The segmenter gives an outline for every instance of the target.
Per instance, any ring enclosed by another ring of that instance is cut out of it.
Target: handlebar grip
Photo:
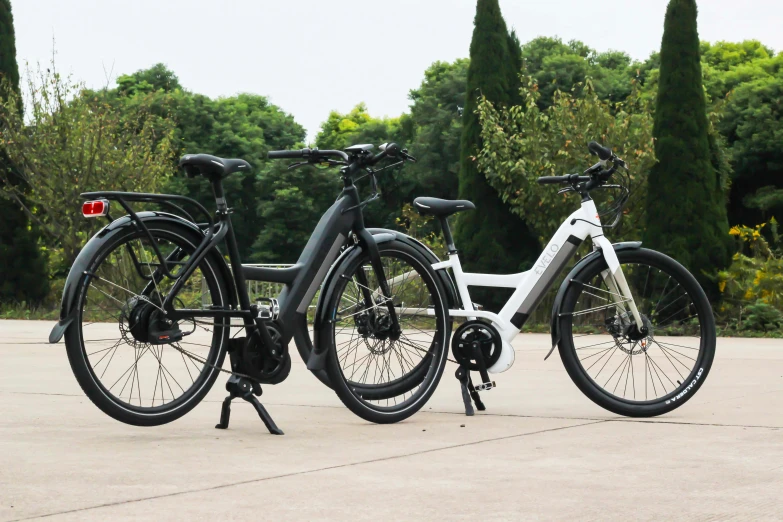
[[[594,141],[591,141],[588,145],[588,149],[592,155],[597,155],[601,160],[605,161],[610,159],[613,155],[612,150],[609,148],[605,147]]]
[[[297,159],[309,157],[310,149],[305,148],[307,149],[293,150],[269,151],[267,155],[268,159]]]
[[[543,185],[548,184],[561,184],[569,182],[570,176],[547,176],[545,177],[539,177],[537,180],[538,183]]]

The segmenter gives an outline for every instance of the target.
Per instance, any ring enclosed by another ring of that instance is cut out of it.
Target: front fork
[[[393,302],[389,281],[387,281],[379,251],[378,246],[370,232],[363,228],[355,232],[360,245],[368,251],[372,267],[374,271],[391,320],[393,329],[398,333],[401,331],[396,309]],[[363,297],[368,307],[374,308],[375,303],[369,283],[363,270],[360,270],[357,275]]]
[[[638,329],[642,329],[644,325],[629,286],[625,277],[614,249],[612,245],[602,237],[600,238],[594,238],[597,247],[601,249],[604,257],[607,263],[608,269],[601,272],[601,275],[615,303],[618,314],[622,315],[627,312],[626,307],[627,303]]]

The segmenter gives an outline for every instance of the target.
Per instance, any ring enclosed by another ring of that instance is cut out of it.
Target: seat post
[[[215,176],[210,178],[211,183],[217,206],[218,214],[224,214],[227,210],[227,203],[225,198],[223,189],[222,185],[222,181],[220,177]]]
[[[458,252],[455,246],[453,237],[449,225],[447,216],[441,216],[439,219],[448,251],[448,255],[454,255],[458,253]]]

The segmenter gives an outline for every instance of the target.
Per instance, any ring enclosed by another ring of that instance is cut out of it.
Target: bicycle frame
[[[151,241],[159,262],[154,277],[146,277],[150,291],[166,276],[174,279],[175,283],[162,305],[171,321],[196,317],[229,318],[242,318],[246,327],[253,328],[256,322],[246,284],[247,280],[267,281],[286,284],[278,298],[279,306],[278,323],[282,329],[282,342],[288,344],[293,337],[301,353],[313,351],[306,325],[307,310],[315,294],[343,249],[351,240],[368,251],[373,262],[377,257],[377,269],[383,274],[376,239],[365,226],[359,193],[350,176],[343,176],[343,190],[334,203],[322,216],[295,265],[288,268],[261,268],[242,264],[220,180],[213,180],[218,209],[216,220],[195,200],[177,195],[132,193],[128,192],[93,192],[81,194],[86,199],[106,199],[116,201],[129,214],[114,220],[107,214],[110,224],[94,236],[74,263],[64,289],[60,319],[50,335],[50,342],[57,343],[76,317],[76,290],[82,277],[92,277],[88,272],[89,258],[112,233],[127,227],[134,227],[150,238],[148,227],[158,219],[178,222],[204,235],[201,242],[184,265],[179,259],[165,259]],[[223,240],[226,245],[232,271],[224,273],[231,278],[226,282],[236,288],[229,288],[233,302],[220,309],[190,309],[174,308],[174,299],[184,283],[204,258],[217,248]],[[127,202],[159,203],[185,215],[188,219],[176,215],[157,212],[134,212]],[[169,200],[193,204],[210,222],[197,225],[189,214]],[[181,265],[180,271],[174,277],[169,271],[169,266]],[[262,338],[267,329],[261,329]],[[388,289],[381,289],[388,296]],[[261,339],[271,343],[271,339]]]
[[[637,325],[641,325],[642,321],[612,245],[603,234],[600,218],[593,200],[584,198],[579,209],[570,215],[558,229],[530,270],[521,273],[505,275],[496,275],[464,272],[458,254],[449,254],[449,259],[432,265],[433,270],[445,270],[450,268],[464,308],[449,310],[449,314],[454,317],[479,318],[490,320],[501,335],[503,346],[499,360],[487,370],[492,373],[500,373],[510,368],[514,361],[514,351],[510,343],[519,332],[583,241],[590,237],[595,250],[600,250],[609,268],[602,274],[611,292],[615,307],[625,313],[626,303]],[[499,313],[476,310],[470,297],[468,286],[516,289]]]

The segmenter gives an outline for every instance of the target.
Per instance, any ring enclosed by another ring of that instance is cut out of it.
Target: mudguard
[[[136,227],[134,221],[127,215],[115,220],[106,226],[91,238],[82,249],[73,264],[67,277],[63,292],[59,322],[55,326],[51,332],[49,338],[50,344],[59,342],[68,328],[74,321],[78,313],[76,305],[78,290],[84,274],[95,255],[102,247],[118,235],[125,233],[127,229]],[[179,216],[164,212],[149,211],[136,213],[138,217],[143,220],[148,229],[156,223],[166,222],[185,227],[193,235],[192,239],[197,245],[204,236],[203,231],[195,224]],[[229,283],[233,280],[230,272],[223,258],[217,250],[213,250],[208,254],[221,271],[225,281]],[[227,284],[231,306],[237,304],[236,292],[233,284]]]
[[[401,232],[387,229],[373,228],[368,230],[372,235],[381,234],[393,234],[396,239],[409,245],[420,252],[433,264],[441,262],[441,259],[428,247],[425,244],[414,238]],[[447,296],[448,302],[449,309],[458,309],[462,308],[461,300],[455,284],[448,270],[439,270],[435,273],[440,279]]]
[[[553,306],[551,320],[551,328],[552,348],[545,358],[546,359],[550,356],[559,342],[560,338],[559,325],[559,319],[562,302],[567,291],[574,279],[578,279],[579,275],[592,260],[602,257],[601,249],[592,252],[580,260],[567,275],[560,287],[556,296]],[[642,247],[642,242],[634,241],[636,242],[624,242],[613,244],[615,252],[626,250],[636,250]]]
[[[353,245],[345,250],[331,267],[324,281],[317,305],[313,330],[314,340],[314,346],[307,361],[307,368],[315,372],[325,369],[327,351],[318,351],[317,346],[324,346],[318,339],[320,327],[324,321],[330,320],[327,316],[326,305],[335,289],[334,279],[335,268],[345,262],[349,262],[356,257],[362,254],[363,250],[360,245]],[[396,239],[410,245],[425,256],[433,264],[439,262],[438,257],[427,247],[413,238],[403,233],[391,230],[374,228],[368,229],[377,245]],[[449,274],[439,271],[450,306],[457,306],[459,302],[455,286]]]

